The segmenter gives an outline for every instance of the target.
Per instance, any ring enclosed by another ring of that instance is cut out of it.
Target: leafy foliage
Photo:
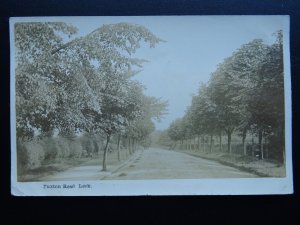
[[[59,136],[71,137],[80,132],[86,132],[91,135],[96,134],[107,135],[106,152],[110,138],[113,134],[124,134],[129,128],[133,131],[135,139],[143,139],[155,128],[152,119],[157,119],[163,114],[166,104],[155,98],[147,97],[143,94],[143,86],[132,79],[146,60],[131,57],[143,42],[152,48],[161,41],[145,27],[134,24],[123,23],[103,25],[85,36],[74,38],[78,28],[61,22],[39,22],[37,23],[15,23],[16,67],[15,71],[16,87],[17,138],[21,140],[34,139],[39,132],[42,136],[52,136],[55,130],[59,132]],[[60,152],[58,143],[48,149],[49,145],[44,146],[45,157],[55,158]],[[70,143],[71,154],[78,157],[83,150],[79,146]]]
[[[210,81],[206,84],[201,84],[198,95],[193,97],[191,106],[187,110],[185,116],[181,119],[174,121],[169,128],[168,131],[170,138],[174,140],[180,140],[180,138],[188,139],[196,135],[212,135],[226,133],[228,142],[228,152],[231,152],[231,136],[233,132],[237,131],[241,132],[244,146],[247,130],[259,137],[259,147],[263,158],[263,145],[262,138],[264,136],[272,147],[277,146],[272,151],[277,153],[277,159],[282,160],[282,156],[284,152],[284,92],[283,59],[282,31],[279,31],[274,34],[276,37],[276,42],[271,45],[264,44],[262,40],[256,39],[248,43],[243,45],[238,49],[229,57],[224,60],[211,75]],[[275,136],[279,141],[274,145]],[[184,130],[184,135],[178,131]]]

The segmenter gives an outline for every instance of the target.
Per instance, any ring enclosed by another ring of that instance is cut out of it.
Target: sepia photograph
[[[290,57],[289,40],[289,16],[148,16],[82,17],[10,17],[11,111],[11,194],[18,196],[73,196],[90,195],[94,196],[151,195],[222,195],[293,194],[292,157]]]

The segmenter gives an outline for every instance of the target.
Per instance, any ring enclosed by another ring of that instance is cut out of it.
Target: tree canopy
[[[191,129],[193,130],[185,133],[190,137],[193,135],[221,135],[224,131],[227,135],[228,145],[227,151],[231,153],[231,137],[233,133],[240,131],[243,138],[243,145],[245,145],[246,131],[250,131],[258,136],[260,149],[263,153],[263,149],[262,137],[266,138],[270,141],[275,139],[280,140],[276,148],[280,149],[281,154],[284,150],[284,139],[283,135],[284,123],[284,103],[283,62],[282,31],[279,31],[274,34],[276,38],[275,42],[269,45],[264,43],[261,39],[256,39],[248,43],[243,45],[221,63],[217,67],[215,71],[211,74],[210,79],[206,84],[201,84],[198,94],[193,97],[191,105],[182,119],[174,121],[169,128],[169,135],[174,140],[179,140],[183,136],[178,134],[178,130]]]
[[[127,128],[135,126],[136,138],[143,139],[155,128],[152,119],[159,119],[165,110],[166,103],[153,97],[148,97],[143,94],[143,85],[132,79],[146,60],[132,57],[142,43],[147,44],[152,48],[162,41],[145,27],[135,24],[121,23],[104,25],[84,36],[78,37],[76,27],[62,22],[32,22],[30,23],[15,23],[15,29],[16,67],[15,71],[16,89],[17,139],[33,138],[36,131],[46,135],[52,135],[54,130],[58,130],[60,135],[66,136],[77,132],[100,133],[107,136],[106,152],[111,135],[124,133]]]

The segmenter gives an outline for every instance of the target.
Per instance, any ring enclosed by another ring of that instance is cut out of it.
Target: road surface
[[[217,162],[200,158],[182,153],[173,151],[154,148],[145,150],[131,163],[107,177],[104,179],[119,179],[123,180],[144,179],[180,179],[185,178],[189,179],[208,178],[244,178],[257,177],[256,175],[239,170],[235,168],[223,165]]]
[[[109,171],[105,172],[101,171],[99,159],[94,159],[84,164],[53,175],[42,178],[43,181],[61,181],[84,180],[123,180],[146,179],[181,179],[218,178],[242,178],[257,177],[256,175],[242,171],[232,167],[226,166],[214,161],[208,160],[193,156],[184,153],[156,148],[150,148],[148,149],[139,151],[130,159],[124,163],[124,162],[120,165],[108,165]]]

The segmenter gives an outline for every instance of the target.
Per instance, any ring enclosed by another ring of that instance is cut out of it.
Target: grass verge
[[[78,166],[91,160],[91,158],[72,158],[68,159],[65,159],[57,160],[54,162],[43,165],[35,169],[28,170],[24,171],[19,174],[18,175],[18,181],[21,182],[28,182],[37,181],[41,178],[47,176],[52,175],[59,172],[62,172],[68,169],[73,167]]]
[[[224,165],[236,168],[242,171],[248,172],[256,175],[260,177],[285,177],[286,175],[285,166],[277,163],[273,161],[265,160],[260,160],[249,156],[245,156],[233,154],[221,153],[207,153],[198,151],[188,150],[176,150],[176,151],[188,154],[194,156],[209,160],[212,160]]]

